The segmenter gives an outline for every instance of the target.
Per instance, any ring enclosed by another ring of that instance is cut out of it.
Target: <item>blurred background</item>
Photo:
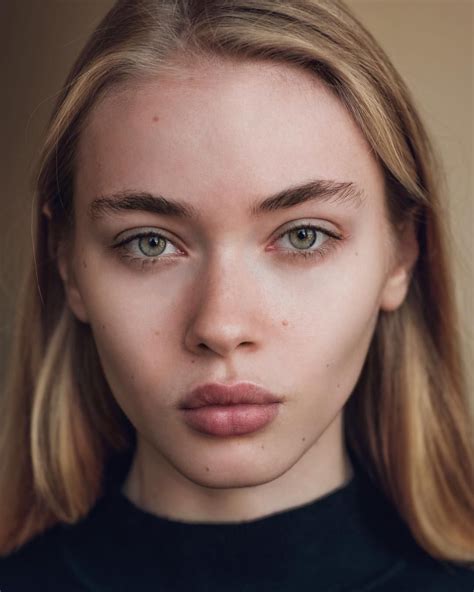
[[[473,141],[474,135],[473,101],[474,87],[474,2],[470,0],[347,0],[347,4],[378,40],[411,89],[417,106],[444,164],[448,185],[448,200],[456,260],[456,277],[457,297],[461,312],[460,330],[471,393],[474,393],[473,267],[474,253]],[[30,235],[31,179],[44,131],[57,94],[72,63],[97,23],[112,5],[114,0],[0,0],[0,72],[2,81],[0,99],[0,385],[4,376],[19,282],[26,260],[32,256]]]

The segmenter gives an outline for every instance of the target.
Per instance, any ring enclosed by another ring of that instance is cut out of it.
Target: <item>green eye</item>
[[[156,235],[152,236],[148,236],[142,237],[138,240],[138,246],[141,252],[148,257],[152,257],[160,255],[165,250],[167,241],[163,237]]]
[[[316,230],[310,227],[300,228],[291,230],[288,234],[289,241],[295,248],[300,249],[305,249],[310,247],[314,244],[316,240],[317,234]]]

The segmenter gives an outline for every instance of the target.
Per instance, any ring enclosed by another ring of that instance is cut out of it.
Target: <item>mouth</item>
[[[211,435],[225,437],[252,433],[263,428],[275,419],[281,409],[282,398],[259,386],[254,383],[246,382],[241,382],[230,386],[219,383],[207,383],[193,389],[181,402],[180,407],[184,421],[192,428],[199,432]]]
[[[194,409],[206,406],[219,405],[227,406],[232,405],[263,405],[283,402],[281,397],[251,382],[240,382],[232,385],[228,385],[221,383],[206,383],[195,388],[185,396],[180,405],[180,409]]]

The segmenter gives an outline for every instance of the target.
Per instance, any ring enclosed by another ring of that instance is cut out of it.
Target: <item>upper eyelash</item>
[[[326,235],[328,237],[321,246],[313,250],[296,250],[282,249],[284,256],[309,258],[315,256],[324,257],[343,237],[324,228],[311,224],[300,223],[290,228],[288,228],[278,236],[276,240],[280,239],[291,232],[300,229],[310,229]],[[152,236],[160,237],[173,244],[173,241],[163,234],[153,231],[149,231],[133,235],[114,245],[113,248],[122,252],[120,257],[131,260],[133,264],[139,264],[143,267],[148,264],[152,264],[158,261],[162,262],[171,256],[157,256],[156,258],[136,257],[126,252],[126,246],[135,240]]]

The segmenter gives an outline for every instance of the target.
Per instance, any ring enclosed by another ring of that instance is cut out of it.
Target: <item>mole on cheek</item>
[[[155,123],[159,121],[159,117],[156,115],[154,116],[152,121],[155,122]]]
[[[284,326],[288,326],[288,322],[285,318],[282,322],[283,327]]]

